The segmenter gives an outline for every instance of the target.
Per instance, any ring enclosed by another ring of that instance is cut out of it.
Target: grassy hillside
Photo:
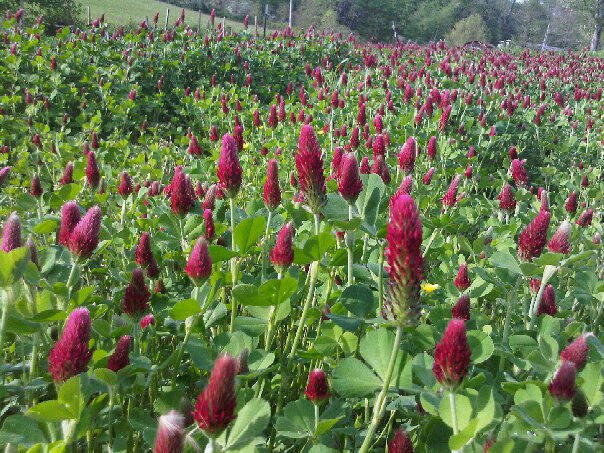
[[[86,19],[87,7],[90,6],[91,12],[91,16],[93,19],[105,13],[105,20],[111,24],[120,25],[134,22],[138,23],[148,17],[150,21],[158,10],[160,14],[159,24],[163,25],[166,15],[166,9],[170,8],[170,23],[174,22],[180,13],[181,8],[156,0],[79,0],[83,8],[84,19]],[[198,12],[190,9],[185,9],[185,21],[192,26],[197,26],[198,20]],[[243,23],[230,20],[226,20],[225,25],[235,31],[243,30]],[[202,27],[207,25],[209,21],[209,15],[202,14]],[[217,21],[223,19],[216,17]],[[250,21],[253,27],[253,19]]]

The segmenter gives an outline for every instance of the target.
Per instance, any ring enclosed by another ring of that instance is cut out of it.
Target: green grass
[[[123,25],[131,23],[139,23],[147,17],[150,22],[158,10],[160,14],[158,25],[163,27],[166,16],[166,8],[170,9],[169,23],[172,25],[178,17],[182,8],[156,0],[79,0],[83,10],[84,20],[87,20],[87,7],[90,6],[91,19],[95,19],[104,13],[106,22],[112,25]],[[185,8],[185,22],[192,27],[197,27],[198,19],[198,12]],[[230,28],[234,31],[239,31],[243,29],[243,23],[230,20],[225,20],[225,28]],[[209,22],[209,15],[202,14],[201,23],[202,28],[207,26]],[[223,19],[216,17],[216,24]],[[253,28],[253,18],[250,22]]]

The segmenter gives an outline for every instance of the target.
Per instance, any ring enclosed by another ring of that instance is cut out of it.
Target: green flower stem
[[[126,211],[126,204],[127,206],[126,198],[123,198],[122,203],[122,207],[120,217],[120,226],[123,226],[124,222],[125,215]]]
[[[271,306],[267,326],[267,330],[265,344],[265,351],[269,351],[272,340],[272,338],[274,327],[275,319],[277,308],[276,306]],[[282,280],[282,272],[278,272],[278,280]]]
[[[576,433],[575,438],[573,444],[572,453],[578,453],[580,448],[580,443],[581,437],[580,433]]]
[[[70,272],[66,285],[68,289],[68,295],[67,304],[71,298],[74,286],[75,286],[75,280],[77,268],[78,263],[76,258],[74,256],[72,266]]]
[[[352,231],[347,231],[346,234],[347,261],[348,279],[347,285],[350,286],[354,284],[353,266],[354,264],[354,235]],[[353,212],[353,208],[352,204],[349,204],[349,220],[352,220],[354,215]]]
[[[451,419],[453,432],[454,435],[458,434],[458,428],[456,416],[456,408],[455,393],[451,391],[450,393],[449,391],[449,399],[451,415]],[[460,450],[453,450],[453,453],[454,453]]]
[[[533,330],[535,324],[536,318],[536,314],[544,292],[546,286],[551,277],[557,272],[558,268],[553,266],[547,265],[544,270],[542,278],[540,287],[536,297],[533,300],[529,309],[529,325],[527,326],[528,330]]]
[[[3,358],[3,348],[4,334],[6,326],[6,322],[8,315],[8,309],[13,297],[12,288],[5,288],[3,292],[2,305],[2,318],[0,321],[0,354]]]
[[[232,196],[229,200],[230,211],[232,251],[237,252],[237,247],[235,239],[235,206],[234,199]],[[232,278],[232,289],[236,286],[237,282],[238,268],[237,257],[233,257],[230,261],[231,274]],[[231,314],[229,330],[230,334],[234,332],[234,326],[237,310],[237,305],[231,293]]]
[[[384,244],[380,243],[379,255],[378,272],[378,308],[376,316],[381,316],[382,309],[383,305],[383,279],[384,257]]]
[[[374,435],[385,410],[387,395],[396,362],[396,360],[400,347],[402,335],[402,327],[397,326],[395,338],[392,349],[386,374],[384,380],[382,388],[377,398],[374,406],[372,420],[362,445],[359,450],[359,453],[364,453],[368,452]]]
[[[270,231],[270,227],[273,215],[273,211],[271,209],[268,213],[268,215],[266,227],[264,237],[262,244],[262,254],[261,261],[262,265],[261,276],[261,281],[264,281],[268,264],[268,254],[269,250],[268,243],[268,236]]]
[[[425,258],[429,250],[431,245],[434,240],[440,229],[438,227],[434,229],[422,254],[422,258]]]
[[[319,263],[318,261],[313,261],[310,266],[310,285],[301,316],[289,356],[290,359],[294,357],[303,331],[307,313],[314,296],[315,289],[317,278]]]
[[[314,436],[316,437],[317,435],[318,428],[320,417],[319,410],[319,406],[318,404],[314,404]],[[315,443],[317,440],[315,437]]]

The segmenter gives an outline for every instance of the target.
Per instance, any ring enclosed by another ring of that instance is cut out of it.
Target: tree
[[[488,31],[485,22],[479,14],[472,14],[456,23],[451,31],[447,35],[446,40],[453,45],[460,46],[468,42],[474,41],[487,42]]]
[[[585,15],[593,28],[593,32],[591,36],[590,49],[593,51],[598,50],[601,38],[603,26],[604,26],[604,0],[569,0],[568,2],[570,7]]]

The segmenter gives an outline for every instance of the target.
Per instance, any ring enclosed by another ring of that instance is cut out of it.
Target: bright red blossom
[[[125,335],[120,338],[113,354],[109,357],[108,362],[107,368],[115,372],[116,372],[125,367],[129,364],[129,353],[131,342],[131,338],[129,335]]]
[[[237,194],[240,188],[242,181],[242,169],[239,161],[237,144],[232,136],[228,134],[225,134],[222,139],[222,146],[217,168],[217,174],[220,186],[225,190],[229,198],[234,198]]]
[[[395,433],[393,437],[388,441],[387,448],[388,453],[413,453],[414,451],[413,445],[410,438],[408,433],[402,428],[399,428]]]
[[[139,316],[149,309],[150,292],[146,284],[143,272],[140,268],[136,268],[132,273],[131,281],[126,288],[122,304],[122,309],[124,313],[133,316]]]
[[[276,159],[272,159],[268,161],[267,172],[267,176],[264,185],[263,197],[265,205],[269,211],[271,211],[278,207],[281,201],[281,192],[278,173],[278,164]]]
[[[548,386],[549,393],[555,398],[563,402],[571,401],[576,393],[575,378],[576,372],[576,368],[573,362],[567,361],[563,361],[561,365]]]
[[[390,279],[387,295],[384,302],[382,316],[396,323],[403,325],[415,322],[419,315],[419,299],[420,283],[423,278],[424,265],[421,251],[422,231],[422,226],[419,212],[412,198],[406,194],[402,194],[391,200],[390,209],[390,220],[387,227],[387,245],[385,254],[388,265],[387,269]]]
[[[235,381],[238,365],[236,359],[227,354],[217,358],[210,376],[207,386],[199,396],[195,405],[195,409],[192,414],[200,429],[209,437],[216,437],[236,418],[234,411],[236,407]]]
[[[184,448],[185,438],[185,417],[181,414],[175,411],[171,411],[166,414],[159,417],[157,432],[153,453],[182,453]]]
[[[270,259],[277,272],[284,272],[292,264],[294,257],[294,252],[292,246],[293,238],[295,234],[295,225],[290,221],[284,225],[278,234],[275,246],[270,252]]]
[[[460,319],[452,319],[447,326],[440,342],[436,345],[434,357],[433,373],[440,384],[446,387],[454,388],[458,386],[463,380],[467,374],[470,365],[471,351],[467,341],[466,332],[465,321]]]
[[[48,359],[48,369],[52,377],[55,382],[63,382],[74,376],[86,371],[89,362],[92,356],[92,352],[88,346],[90,335],[91,321],[89,312],[87,308],[76,308],[70,314],[62,334],[57,342],[50,351]]]
[[[207,241],[204,237],[200,237],[196,242],[192,250],[186,265],[185,271],[196,284],[202,283],[210,276],[212,268],[212,262],[209,253]]]
[[[538,214],[525,228],[521,233],[518,239],[518,255],[522,260],[529,261],[539,256],[542,252],[547,241],[547,231],[550,223],[551,213],[546,210],[541,210]]]
[[[305,392],[305,394],[310,401],[317,404],[326,399],[330,397],[329,390],[327,380],[325,373],[322,369],[316,368],[311,371],[309,375],[309,380]]]

